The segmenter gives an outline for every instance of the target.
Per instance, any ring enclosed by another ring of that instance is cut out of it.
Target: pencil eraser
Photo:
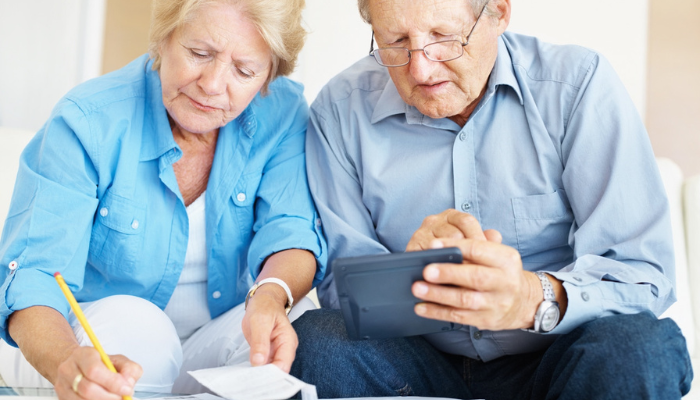
[[[56,277],[60,275],[60,272],[55,272],[53,276]]]

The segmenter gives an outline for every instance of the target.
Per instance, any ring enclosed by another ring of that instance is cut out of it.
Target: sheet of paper
[[[154,398],[149,398],[149,400],[225,400],[223,398],[209,394],[198,394],[194,395],[173,396]],[[133,399],[138,400],[136,397]]]
[[[18,400],[18,397],[22,397],[26,400],[57,400],[58,398],[54,396],[49,397],[29,396],[23,396],[19,395],[13,396],[8,396],[0,395],[0,400]]]
[[[302,400],[317,400],[315,386],[309,385],[298,379],[284,372],[272,364],[257,367],[253,367],[248,363],[238,365],[192,371],[188,372],[200,383],[216,394],[230,400],[274,400],[287,399],[302,391]]]

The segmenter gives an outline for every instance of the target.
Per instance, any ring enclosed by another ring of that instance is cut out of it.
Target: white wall
[[[56,102],[72,87],[85,80],[99,75],[101,58],[104,17],[104,0],[0,0],[0,126],[6,126],[36,130],[45,122]]]
[[[649,0],[593,0],[581,1],[559,0],[512,0],[512,15],[509,30],[538,37],[549,42],[560,44],[576,44],[588,47],[601,53],[610,61],[625,85],[641,115],[645,116],[647,61]]]
[[[516,32],[537,36],[550,42],[562,44],[568,43],[582,45],[598,51],[608,58],[621,77],[640,113],[644,116],[646,75],[648,10],[648,0],[594,0],[582,1],[560,0],[512,0],[512,16],[510,30]],[[362,21],[357,10],[357,0],[308,0],[304,18],[311,32],[300,58],[299,68],[293,77],[305,83],[308,101],[313,100],[320,89],[330,78],[368,53],[372,29]]]
[[[76,84],[99,74],[104,20],[105,0],[0,0],[0,125],[37,129],[43,124],[57,100]],[[513,0],[511,30],[540,37],[554,43],[575,43],[597,50],[609,59],[618,72],[642,115],[644,115],[646,80],[648,0],[594,0],[582,1],[560,0]],[[360,19],[355,0],[308,0],[304,16],[310,35],[300,56],[298,69],[292,77],[304,83],[306,96],[310,103],[329,79],[368,53],[371,28]]]

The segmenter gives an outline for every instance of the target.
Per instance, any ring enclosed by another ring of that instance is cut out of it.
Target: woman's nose
[[[202,69],[201,75],[197,83],[206,95],[212,96],[224,93],[226,89],[227,81],[227,77],[226,73],[229,67],[215,60]]]

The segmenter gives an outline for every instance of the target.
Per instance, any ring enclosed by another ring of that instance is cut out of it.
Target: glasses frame
[[[419,49],[408,49],[404,47],[394,47],[378,48],[375,50],[373,46],[374,42],[374,31],[372,31],[371,44],[369,53],[379,65],[387,67],[401,67],[409,64],[411,60],[413,52],[423,52],[426,58],[435,62],[445,62],[454,60],[461,57],[464,53],[464,47],[468,45],[471,37],[488,4],[488,1],[482,9],[467,37],[465,43],[458,40],[451,40],[439,41],[430,43]],[[441,60],[436,60],[430,57],[426,51],[425,53],[425,48],[438,43],[447,43],[449,42],[456,42],[460,44],[461,52],[459,55],[449,59]],[[405,50],[408,55],[407,61],[404,64],[390,65],[383,64],[379,57],[378,52],[380,50],[386,50],[389,49]]]

